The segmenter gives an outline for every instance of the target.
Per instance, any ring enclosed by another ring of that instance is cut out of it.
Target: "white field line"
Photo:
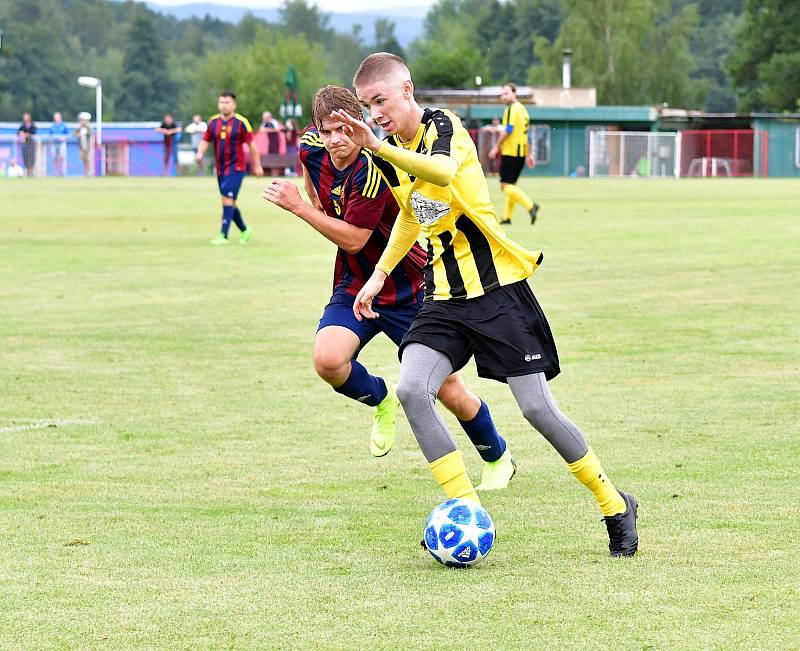
[[[47,419],[43,420],[39,420],[26,424],[8,426],[0,427],[0,434],[6,433],[42,429],[53,427],[58,427],[74,425],[96,424],[97,420],[77,419]]]

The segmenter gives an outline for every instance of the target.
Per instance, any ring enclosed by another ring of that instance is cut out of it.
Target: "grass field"
[[[470,571],[444,570],[418,547],[424,516],[442,498],[404,419],[397,449],[380,461],[367,454],[370,411],[326,389],[310,367],[310,343],[329,292],[334,249],[300,221],[260,200],[260,180],[246,179],[240,204],[256,233],[248,246],[208,246],[218,224],[216,188],[212,179],[110,179],[26,180],[0,184],[0,648],[553,649],[800,649],[800,439],[800,183],[780,180],[650,181],[535,180],[523,184],[543,207],[533,230],[520,215],[508,232],[522,244],[546,252],[532,283],[558,340],[563,372],[551,385],[561,407],[584,430],[615,483],[640,499],[640,554],[629,560],[607,558],[605,527],[589,493],[573,480],[556,454],[521,418],[507,388],[464,371],[468,383],[486,399],[521,468],[510,489],[483,498],[498,527],[499,541],[487,561]],[[378,339],[361,356],[372,370],[393,378],[399,369],[394,348]],[[454,429],[475,480],[481,465],[460,430]]]

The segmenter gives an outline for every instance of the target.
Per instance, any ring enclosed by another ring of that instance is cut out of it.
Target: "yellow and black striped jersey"
[[[401,210],[396,227],[424,238],[427,250],[427,262],[424,270],[427,298],[442,300],[477,297],[499,286],[511,284],[529,277],[543,259],[540,251],[530,252],[508,238],[499,225],[473,141],[457,116],[448,110],[426,109],[415,137],[409,142],[403,142],[394,135],[385,139],[388,144],[432,157],[443,155],[455,159],[457,170],[451,182],[445,188],[415,177],[377,154],[372,159],[392,191]]]
[[[505,156],[524,157],[527,155],[528,147],[528,132],[530,121],[529,115],[527,110],[519,101],[515,101],[507,106],[504,112],[502,122],[503,128],[507,130],[508,135],[502,143],[500,153]],[[509,125],[513,130],[508,132]]]

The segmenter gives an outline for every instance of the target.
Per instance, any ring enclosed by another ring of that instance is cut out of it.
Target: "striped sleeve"
[[[353,182],[356,189],[363,197],[372,199],[378,196],[378,194],[384,190],[386,186],[372,158],[371,152],[363,151],[362,154],[363,165],[359,166],[353,177]]]
[[[248,120],[247,118],[240,114],[236,113],[235,116],[238,119],[244,124],[246,131],[252,133],[253,131],[251,125]]]
[[[310,126],[303,134],[300,139],[299,152],[301,162],[308,168],[308,159],[321,159],[326,152],[321,139],[314,126]]]
[[[396,213],[396,205],[390,191],[373,163],[371,154],[363,151],[347,184],[347,194],[345,208],[344,220],[352,225],[371,230],[375,230],[383,217],[389,203],[394,204]]]
[[[452,119],[443,111],[436,111],[431,118],[432,125],[435,129],[436,137],[431,146],[430,151],[431,155],[440,154],[451,155],[451,143],[454,131],[454,125]]]

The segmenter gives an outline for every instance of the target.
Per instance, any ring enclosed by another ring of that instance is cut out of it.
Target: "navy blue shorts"
[[[380,314],[379,318],[357,320],[353,312],[354,297],[341,289],[336,289],[325,309],[319,323],[318,330],[328,326],[340,326],[348,329],[358,336],[361,349],[380,332],[385,333],[398,347],[423,305],[424,292],[420,291],[415,303],[399,307],[374,306],[375,311]]]
[[[236,199],[242,184],[245,174],[244,172],[234,172],[227,175],[218,176],[218,182],[221,195],[232,199]]]

